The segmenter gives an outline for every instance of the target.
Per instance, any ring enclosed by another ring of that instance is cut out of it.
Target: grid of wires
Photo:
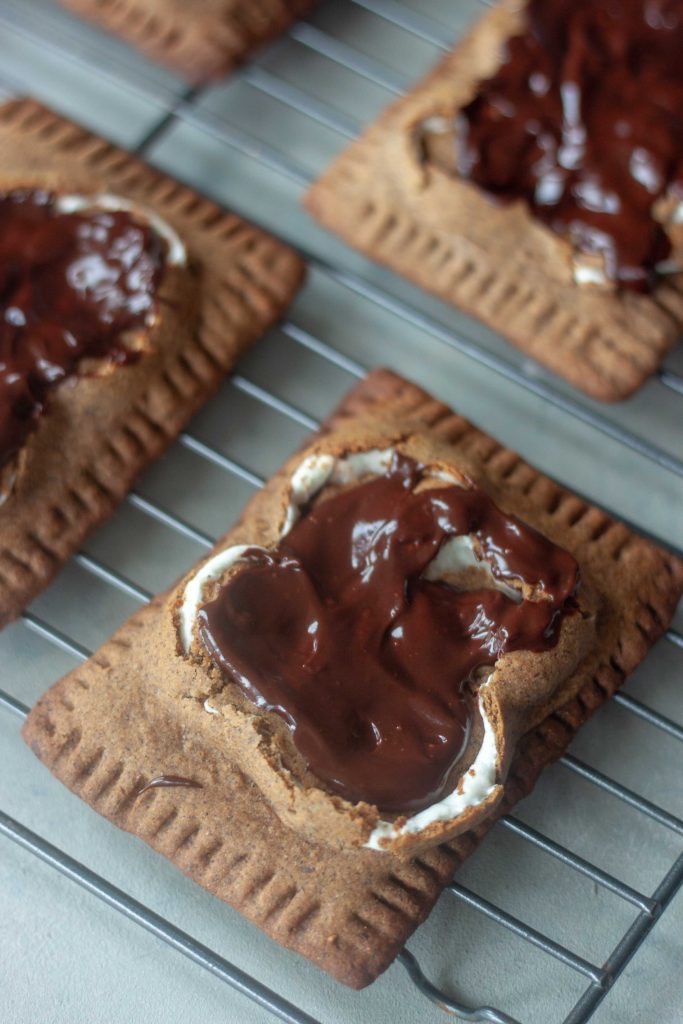
[[[48,7],[36,18],[28,6],[10,0],[0,10],[0,22],[52,54],[81,65],[151,105],[156,113],[134,151],[144,157],[174,124],[186,123],[299,186],[306,186],[311,176],[291,155],[229,122],[201,103],[202,89],[179,89],[136,65],[134,74],[102,38],[98,48],[79,45],[68,20],[51,21]],[[501,827],[635,908],[634,919],[603,964],[595,964],[455,881],[449,888],[451,895],[584,977],[585,990],[562,1024],[586,1024],[683,883],[683,852],[670,866],[652,893],[643,893],[515,817],[503,817]],[[303,250],[314,270],[348,292],[349,300],[359,297],[396,316],[473,361],[668,472],[683,477],[683,459],[560,388],[528,366],[491,350],[443,326],[438,320],[362,276]],[[0,810],[1,833],[283,1021],[310,1024],[312,1017],[235,965]],[[349,115],[256,62],[246,67],[239,77],[257,91],[345,140],[355,137],[361,126]],[[314,24],[301,21],[289,33],[297,43],[390,94],[399,95],[409,84],[403,75]],[[561,760],[566,769],[678,836],[683,836],[683,820],[569,753]],[[398,0],[348,0],[440,52],[453,44],[444,26]],[[465,1020],[514,1024],[513,1016],[487,1005],[467,1006],[432,984],[414,955],[404,948],[398,959],[418,989],[433,1003]],[[295,345],[358,379],[366,368],[291,318],[278,328]],[[207,550],[215,539],[201,529],[135,490],[126,500],[138,512]],[[232,376],[232,387],[303,429],[315,429],[319,423],[312,416],[240,373]],[[179,444],[248,487],[257,488],[264,482],[256,472],[187,431],[179,439]],[[146,602],[152,595],[112,566],[83,551],[74,557],[78,567],[135,601]],[[83,645],[30,610],[23,613],[24,626],[77,660],[84,660],[91,652]],[[613,698],[626,711],[678,741],[683,741],[683,726],[622,691]],[[683,398],[683,378],[672,369],[659,370],[659,385]],[[0,707],[23,720],[29,708],[9,693],[0,689]],[[7,94],[26,92],[26,83],[1,72],[0,85]],[[671,628],[665,636],[669,644],[683,652],[683,634]]]

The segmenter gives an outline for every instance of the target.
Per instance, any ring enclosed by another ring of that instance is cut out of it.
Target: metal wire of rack
[[[187,126],[302,188],[311,180],[309,169],[275,144],[230,121],[206,101],[206,90],[188,89],[134,61],[92,32],[85,48],[75,24],[43,3],[25,4],[7,0],[0,9],[0,25],[59,58],[150,104],[156,111],[131,149],[154,160],[154,147],[179,125]],[[683,852],[672,860],[651,893],[643,892],[515,816],[506,816],[499,827],[634,908],[636,915],[600,965],[456,881],[449,888],[449,895],[584,978],[586,986],[564,1019],[564,1024],[586,1024],[683,884]],[[583,399],[526,363],[443,324],[437,316],[371,279],[362,271],[351,270],[302,243],[298,244],[317,275],[346,293],[349,301],[360,300],[389,313],[433,339],[434,343],[472,362],[667,473],[683,479],[683,460],[676,453]],[[0,832],[279,1019],[302,1024],[315,1018],[9,815],[0,811]],[[327,29],[324,22],[301,22],[290,31],[288,40],[390,95],[401,94],[411,77]],[[335,135],[341,144],[358,133],[360,120],[258,61],[245,68],[238,79],[252,90]],[[356,7],[438,52],[452,45],[453,33],[442,21],[415,10],[407,0],[347,0],[347,8]],[[562,768],[680,838],[683,834],[683,819],[571,753],[562,758]],[[466,1020],[514,1024],[515,1017],[487,1005],[466,1005],[430,981],[415,955],[405,949],[398,958],[413,983],[431,1003]],[[280,328],[280,333],[301,353],[356,379],[366,371],[359,361],[297,320],[295,312]],[[230,378],[233,391],[303,431],[316,428],[317,417],[241,372]],[[263,483],[262,473],[198,436],[194,426],[180,437],[177,445],[250,489]],[[214,535],[136,489],[125,502],[143,516],[205,550],[213,543]],[[133,602],[146,602],[151,595],[149,589],[94,554],[82,550],[73,561],[81,570]],[[22,627],[77,661],[89,657],[89,647],[32,608],[22,616]],[[623,691],[613,699],[624,711],[676,741],[683,741],[683,726],[648,704]],[[658,373],[658,388],[683,397],[683,376],[666,366]],[[28,712],[26,704],[5,689],[0,690],[0,707],[22,719]],[[28,91],[27,80],[3,69],[0,82],[8,93]],[[665,636],[672,649],[683,650],[683,633],[672,627]],[[675,549],[672,539],[657,537]]]

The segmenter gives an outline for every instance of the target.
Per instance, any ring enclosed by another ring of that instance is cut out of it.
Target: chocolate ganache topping
[[[136,794],[136,798],[142,795],[152,789],[175,787],[202,789],[201,784],[195,780],[185,777],[172,774],[164,774],[155,777],[146,782],[141,785]]]
[[[475,702],[467,684],[480,666],[490,666],[505,652],[517,650],[546,651],[556,644],[563,615],[574,609],[579,570],[572,556],[515,518],[500,511],[482,490],[454,485],[414,488],[430,474],[414,460],[395,453],[385,474],[326,495],[302,510],[300,518],[272,551],[250,550],[245,563],[198,613],[199,633],[207,652],[257,706],[278,713],[292,731],[296,748],[312,771],[332,791],[352,801],[364,800],[390,813],[419,810],[439,799],[448,789],[449,776],[467,746]],[[447,539],[470,534],[491,571],[485,580],[478,573],[474,590],[425,577],[425,571]],[[521,581],[534,588],[532,600],[510,586]]]
[[[93,208],[75,213],[60,213],[56,195],[38,189],[17,189],[0,195],[0,466],[9,460],[23,445],[48,400],[50,390],[77,371],[82,358],[105,358],[119,365],[135,359],[138,353],[125,345],[125,333],[145,327],[155,309],[155,296],[165,264],[165,243],[150,225],[134,218],[129,212]]]
[[[659,199],[672,208],[683,200],[683,3],[679,0],[528,0],[525,32],[508,40],[499,72],[479,86],[477,95],[442,132],[432,119],[422,125],[421,143],[426,160],[470,180],[501,200],[524,199],[535,217],[569,240],[578,251],[597,261],[606,283],[641,291],[651,290],[672,248],[661,213],[652,210]]]

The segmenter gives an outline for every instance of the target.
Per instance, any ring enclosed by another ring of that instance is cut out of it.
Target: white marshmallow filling
[[[403,836],[417,834],[437,822],[450,821],[458,817],[467,810],[483,803],[495,789],[498,758],[495,732],[486,713],[481,692],[487,684],[480,687],[479,708],[484,728],[484,735],[477,755],[470,768],[464,773],[455,789],[442,799],[410,817],[398,828],[391,822],[381,820],[375,827],[364,847],[382,851],[392,842]]]
[[[185,266],[187,261],[187,254],[185,245],[174,229],[150,208],[143,204],[111,193],[101,193],[90,196],[77,194],[61,195],[55,199],[55,209],[64,214],[78,213],[88,210],[95,210],[99,209],[112,212],[128,212],[149,224],[152,228],[165,242],[167,247],[166,262],[172,266]]]

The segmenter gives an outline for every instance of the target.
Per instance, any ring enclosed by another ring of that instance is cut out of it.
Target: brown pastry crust
[[[167,267],[159,293],[159,319],[147,336],[144,356],[129,366],[71,378],[51,393],[49,406],[18,457],[14,484],[0,508],[0,627],[13,619],[50,580],[91,530],[111,514],[140,471],[160,454],[214,390],[242,352],[281,315],[302,279],[302,263],[289,249],[198,195],[30,100],[17,100],[0,107],[0,187],[39,185],[71,193],[93,194],[106,191],[134,200],[154,211],[178,232],[188,249],[188,268]]]
[[[571,245],[533,217],[522,202],[500,205],[475,185],[421,164],[416,143],[417,127],[426,117],[465,105],[475,94],[479,82],[496,71],[504,43],[523,23],[523,4],[516,0],[506,0],[484,15],[471,32],[412,92],[385,111],[363,136],[340,155],[308,192],[304,202],[310,213],[352,245],[491,326],[519,348],[590,395],[606,401],[625,399],[655,371],[680,336],[683,325],[683,274],[668,274],[651,295],[606,291],[573,283]],[[673,240],[678,254],[683,254],[679,233]]]
[[[193,0],[189,3],[185,0],[59,0],[64,7],[95,22],[137,48],[146,55],[192,83],[200,84],[227,74],[243,62],[258,48],[285,31],[295,20],[308,12],[317,0]]]
[[[375,371],[352,391],[329,421],[325,429],[352,428],[380,416],[427,429],[435,444],[447,446],[452,458],[469,465],[475,480],[484,477],[496,500],[573,552],[600,601],[597,642],[573,682],[575,694],[521,738],[514,757],[501,803],[488,819],[470,831],[413,859],[355,849],[339,851],[309,842],[282,824],[256,785],[233,762],[221,740],[222,722],[194,699],[178,699],[177,682],[187,680],[186,661],[165,646],[170,642],[169,617],[162,597],[136,614],[87,662],[53,686],[35,706],[24,727],[25,740],[59,779],[117,825],[141,837],[211,892],[233,905],[280,943],[304,955],[346,984],[362,988],[384,970],[430,911],[443,888],[499,816],[531,790],[543,767],[560,757],[578,729],[618,687],[664,631],[683,590],[683,564],[547,478],[419,388],[386,371]],[[138,798],[139,787],[162,772],[200,781],[202,788],[151,789]]]

